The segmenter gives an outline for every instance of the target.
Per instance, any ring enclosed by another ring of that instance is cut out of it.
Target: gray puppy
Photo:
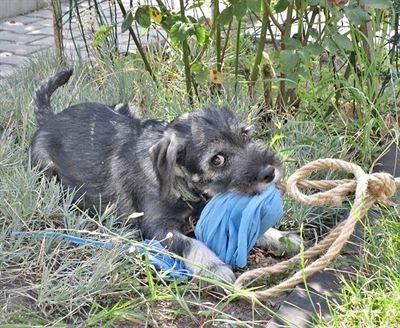
[[[58,177],[64,186],[77,188],[76,198],[82,198],[80,205],[84,208],[105,208],[108,203],[117,203],[118,214],[128,215],[134,212],[144,212],[144,217],[138,221],[144,238],[161,240],[170,250],[187,259],[187,267],[196,274],[200,273],[202,267],[228,281],[234,281],[235,277],[230,267],[222,262],[214,253],[198,240],[189,237],[184,233],[190,217],[196,216],[208,198],[219,192],[228,191],[245,195],[261,192],[269,184],[278,181],[282,175],[280,160],[261,142],[253,141],[250,127],[239,120],[231,110],[210,108],[183,114],[170,122],[155,120],[139,120],[124,107],[116,110],[99,103],[84,103],[72,106],[56,114],[51,109],[50,96],[59,87],[66,83],[72,74],[72,69],[57,74],[39,88],[34,99],[35,113],[40,127],[32,139],[32,163],[45,171],[46,175]]]

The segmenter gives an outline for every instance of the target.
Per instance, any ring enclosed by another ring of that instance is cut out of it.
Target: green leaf
[[[296,88],[299,78],[299,77],[298,73],[294,72],[290,72],[286,77],[287,78],[286,85],[287,88],[290,89]]]
[[[106,39],[110,34],[113,27],[114,26],[108,25],[101,25],[95,34],[93,44],[94,48],[98,48],[102,42],[106,40]]]
[[[316,43],[310,43],[304,47],[303,50],[305,52],[309,55],[307,56],[317,56],[321,55],[324,49],[323,48],[320,44]]]
[[[247,1],[245,0],[236,0],[233,4],[233,11],[234,15],[237,19],[238,20],[242,19],[245,15],[247,10]]]
[[[209,71],[206,69],[204,69],[199,72],[196,73],[195,76],[197,83],[202,84],[208,81],[209,77]]]
[[[164,15],[162,20],[161,25],[166,32],[167,30],[168,34],[173,25],[179,21],[180,21],[180,16],[176,15],[172,15],[168,13]]]
[[[169,34],[171,41],[173,45],[176,45],[183,41],[188,37],[190,28],[191,26],[183,22],[176,22],[171,28]]]
[[[196,73],[200,71],[203,67],[203,64],[199,62],[194,62],[191,66],[191,71]]]
[[[309,0],[309,4],[310,6],[314,6],[318,5],[323,6],[327,3],[325,1],[327,0]]]
[[[286,10],[289,5],[291,2],[291,0],[277,0],[279,1],[275,4],[274,9],[276,13],[280,13]]]
[[[360,0],[360,5],[363,5],[371,8],[378,9],[387,9],[391,7],[392,7],[392,2],[389,0]]]
[[[279,57],[280,61],[280,69],[285,73],[294,71],[295,68],[299,61],[299,54],[294,50],[282,50],[280,53]]]
[[[286,36],[283,39],[283,40],[285,47],[286,50],[293,50],[300,49],[302,46],[301,42],[298,40],[297,39]]]
[[[132,12],[133,11],[128,11],[122,23],[121,28],[121,32],[123,33],[128,30],[131,26],[133,22],[134,18]]]
[[[149,6],[145,5],[145,6],[139,6],[135,14],[135,19],[139,25],[145,28],[146,28],[150,27],[151,23],[150,17]]]
[[[285,138],[285,135],[284,134],[280,134],[278,133],[274,135],[271,140],[269,144],[269,147],[272,148],[277,141],[283,138]]]
[[[309,31],[310,36],[315,39],[318,39],[320,35],[320,32],[315,28],[309,28],[308,33]]]
[[[336,44],[332,39],[328,37],[323,40],[323,44],[322,44],[324,48],[332,54],[336,54],[338,51],[339,50],[337,45]]]
[[[262,8],[262,0],[250,0],[246,2],[248,3],[247,4],[248,8],[256,13],[260,13]]]
[[[332,37],[334,42],[341,48],[345,50],[352,51],[353,51],[353,45],[351,41],[347,36],[339,34],[334,34]]]
[[[186,8],[184,9],[188,10],[200,7],[205,3],[205,0],[200,0],[196,1],[197,0],[193,1],[193,4]]]
[[[206,43],[208,39],[208,33],[204,27],[200,24],[194,24],[195,32],[198,44],[202,45]]]
[[[361,7],[357,5],[353,4],[348,6],[343,7],[345,13],[347,18],[352,24],[356,25],[360,25],[365,22],[368,18],[369,16],[367,12]]]
[[[199,62],[195,62],[191,67],[191,70],[194,74],[195,72],[195,77],[196,81],[200,84],[204,83],[208,80],[209,76],[209,71],[203,64]]]
[[[197,23],[198,21],[195,17],[188,15],[185,17],[192,23]]]
[[[226,7],[220,14],[218,18],[221,26],[227,25],[233,17],[233,7],[231,6],[227,7]]]

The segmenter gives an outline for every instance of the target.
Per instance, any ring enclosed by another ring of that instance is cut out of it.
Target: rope
[[[281,183],[277,186],[287,191],[291,197],[304,204],[311,205],[319,205],[329,203],[339,203],[350,193],[355,192],[355,200],[347,219],[342,222],[321,241],[303,253],[269,267],[263,267],[245,272],[236,280],[235,286],[240,288],[249,283],[260,278],[266,278],[273,274],[285,272],[301,259],[310,259],[324,253],[322,256],[286,280],[271,288],[241,293],[244,298],[255,298],[260,300],[280,295],[286,292],[302,282],[308,277],[320,270],[327,267],[332,260],[341,250],[352,234],[358,220],[362,219],[372,205],[377,201],[384,201],[393,196],[400,184],[400,177],[396,178],[389,174],[381,172],[370,174],[365,173],[358,165],[341,160],[328,158],[314,161],[299,169],[289,177],[286,184]],[[303,180],[313,171],[326,168],[334,170],[341,170],[354,175],[355,180],[325,180],[317,181]],[[311,195],[306,195],[300,191],[298,187],[325,190]]]

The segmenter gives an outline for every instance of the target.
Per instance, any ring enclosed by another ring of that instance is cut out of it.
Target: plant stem
[[[259,66],[261,62],[263,50],[264,50],[266,39],[267,29],[269,17],[268,13],[265,9],[265,2],[263,2],[263,10],[262,23],[259,42],[257,47],[255,60],[254,64],[253,69],[250,76],[250,85],[251,91],[253,90],[256,80],[259,74]]]
[[[283,41],[286,36],[290,36],[293,20],[292,16],[295,3],[295,1],[294,1],[289,4],[289,5],[287,9],[287,17],[285,22],[283,26],[282,37],[281,46],[281,50],[285,50],[285,46]],[[286,74],[282,73],[281,74],[280,89],[280,93],[277,102],[280,106],[283,109],[286,105],[288,96],[288,92],[286,90],[286,84],[285,80],[286,78]],[[264,0],[264,4],[265,2],[267,0]]]
[[[193,106],[194,102],[193,100],[193,96],[191,78],[191,73],[190,62],[189,55],[190,57],[188,44],[186,39],[182,41],[182,58],[184,63],[185,77],[186,89],[188,96],[190,106]],[[185,9],[184,0],[180,0],[180,12],[182,20],[185,21]]]
[[[225,55],[229,40],[230,34],[230,33],[232,26],[233,19],[231,18],[225,35],[225,39],[224,46],[222,50],[221,57],[221,66],[222,66],[224,61]]]
[[[238,77],[239,56],[240,44],[241,23],[241,19],[239,19],[238,22],[237,30],[236,43],[235,66],[235,88],[234,86],[235,92],[236,97],[237,95]]]
[[[319,8],[316,6],[313,8],[312,15],[309,22],[307,24],[307,30],[304,38],[304,42],[303,45],[306,45],[308,41],[310,34],[311,29],[314,25],[315,20],[317,16],[319,13]]]
[[[76,9],[77,8],[78,8],[77,12],[78,26],[82,34],[83,39],[90,64],[92,67],[92,63],[88,45],[82,24],[79,13],[79,8],[77,5],[77,0],[69,0],[69,15],[68,20],[69,26],[69,30],[74,47],[78,57],[81,58],[81,55],[76,43],[72,27],[72,9],[74,5]]]
[[[56,55],[62,64],[64,63],[64,57],[62,31],[62,18],[61,5],[59,0],[52,0],[51,2],[53,13],[53,25],[54,39]]]
[[[264,6],[265,6],[265,10],[271,19],[275,26],[279,29],[282,34],[283,32],[285,27],[281,25],[277,19],[275,17],[269,3],[269,0],[263,0]]]
[[[145,52],[132,27],[129,27],[129,31],[132,38],[137,48],[145,66],[146,70],[148,71],[156,85],[158,85],[158,82],[155,76],[147,59]],[[119,6],[124,18],[126,17],[126,11],[124,6],[121,0],[117,0]]]
[[[220,73],[222,68],[221,59],[221,29],[220,24],[218,20],[220,12],[219,11],[219,0],[214,0],[213,3],[213,24],[215,27],[215,33],[216,51],[217,69]]]

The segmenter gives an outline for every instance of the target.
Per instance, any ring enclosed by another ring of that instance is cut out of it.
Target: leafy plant
[[[368,97],[369,103],[375,105],[381,100],[388,82],[382,75],[385,66],[397,63],[397,56],[389,55],[387,40],[399,20],[398,13],[393,12],[391,0],[310,0],[306,1],[280,0],[273,2],[269,0],[231,0],[221,3],[217,0],[211,1],[211,18],[206,13],[205,1],[179,1],[178,11],[173,10],[168,1],[158,0],[126,8],[121,0],[111,2],[120,9],[124,17],[122,22],[106,22],[100,5],[102,1],[94,0],[98,18],[102,22],[95,35],[95,46],[110,34],[110,30],[103,31],[111,26],[123,33],[128,31],[143,61],[145,68],[158,84],[149,59],[153,55],[146,50],[147,46],[141,35],[151,33],[159,35],[180,67],[185,82],[189,103],[194,105],[195,95],[199,97],[210,85],[221,84],[226,77],[233,75],[236,87],[247,86],[249,94],[256,100],[261,94],[265,98],[259,104],[261,117],[272,109],[278,112],[301,106],[298,95],[300,89],[322,78],[324,66],[329,65],[332,73],[330,85],[334,90],[334,103],[328,107],[324,117],[328,117],[346,103],[346,96],[356,88]],[[223,89],[213,87],[214,91]],[[360,112],[356,107],[353,112]]]

